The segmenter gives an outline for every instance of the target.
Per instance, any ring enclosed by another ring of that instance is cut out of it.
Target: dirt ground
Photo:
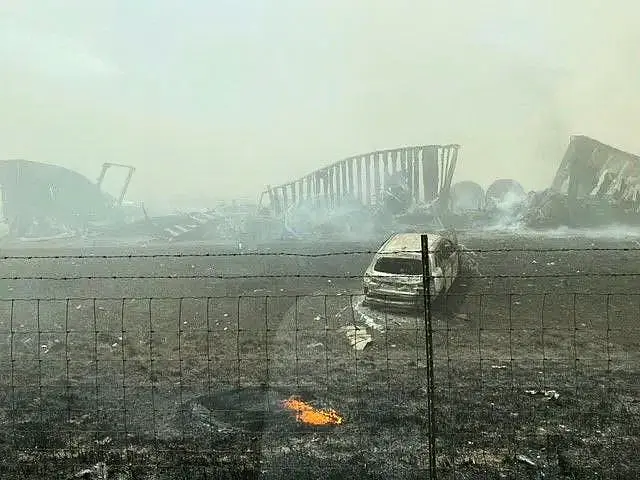
[[[230,478],[425,478],[428,473],[428,443],[425,326],[423,315],[375,311],[361,306],[359,277],[372,255],[340,252],[371,251],[377,244],[255,245],[260,252],[336,253],[317,257],[288,255],[244,256],[183,256],[192,253],[221,253],[221,247],[194,245],[180,247],[181,257],[164,256],[172,252],[147,246],[135,252],[148,258],[112,258],[132,249],[63,249],[4,251],[3,255],[47,255],[51,258],[3,259],[0,312],[0,369],[1,478],[65,478],[171,479]],[[640,423],[639,396],[640,245],[634,240],[493,235],[460,237],[468,250],[466,268],[450,296],[433,307],[437,468],[441,478],[461,479],[484,478],[640,478]],[[342,425],[322,428],[303,426],[279,403],[293,394],[345,417]],[[343,327],[357,324],[372,337],[362,352],[350,347]],[[69,254],[83,258],[52,258]]]

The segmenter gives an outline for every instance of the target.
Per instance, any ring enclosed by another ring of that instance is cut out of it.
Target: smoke
[[[42,75],[55,80],[75,80],[74,85],[78,87],[80,81],[95,81],[105,77],[112,77],[121,73],[118,67],[110,62],[93,54],[85,45],[59,35],[38,32],[28,29],[5,26],[0,32],[0,58],[5,65],[12,65],[16,69],[35,75]]]
[[[0,102],[3,111],[12,113],[0,121],[0,157],[18,157],[61,164],[93,177],[104,160],[136,165],[131,197],[168,202],[187,191],[198,196],[233,197],[240,195],[254,197],[267,186],[283,183],[352,154],[412,144],[455,142],[463,145],[456,180],[471,179],[486,187],[496,178],[517,178],[528,190],[548,187],[572,133],[583,133],[629,150],[640,152],[635,123],[640,113],[640,100],[634,95],[640,76],[637,48],[640,33],[634,24],[638,8],[624,1],[472,1],[431,2],[370,0],[286,2],[132,2],[96,0],[90,6],[70,0],[51,8],[27,0],[0,7],[0,29],[3,33]]]
[[[284,234],[293,238],[300,239],[322,240],[328,238],[346,241],[363,241],[380,238],[380,224],[373,211],[354,200],[350,202],[346,201],[332,209],[322,205],[317,205],[312,201],[308,201],[289,208],[284,219]]]
[[[604,240],[623,240],[631,242],[634,247],[640,247],[640,228],[626,225],[609,225],[605,227],[595,228],[573,228],[564,226],[560,227],[540,230],[523,228],[515,224],[513,225],[501,225],[480,229],[473,232],[474,238],[498,238],[502,235],[512,238],[514,235],[523,238],[573,239]]]

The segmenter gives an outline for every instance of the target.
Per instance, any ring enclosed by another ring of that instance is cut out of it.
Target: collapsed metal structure
[[[20,159],[0,161],[0,185],[2,189],[2,213],[8,224],[12,235],[21,236],[25,234],[36,224],[53,223],[73,229],[84,229],[92,220],[111,218],[113,203],[111,199],[103,193],[99,186],[77,172],[59,166]]]
[[[233,231],[235,226],[228,226],[230,215],[228,211],[222,214],[208,210],[197,212],[188,212],[150,217],[141,203],[133,204],[124,200],[135,169],[133,166],[105,162],[95,183],[79,173],[61,166],[19,159],[0,161],[1,216],[8,226],[8,237],[22,239],[44,239],[60,236],[83,236],[144,237],[166,241],[199,239],[212,231]],[[128,171],[116,198],[101,190],[107,172],[110,168],[123,168]]]
[[[536,228],[555,227],[564,225],[574,227],[590,227],[614,224],[640,225],[640,157],[603,143],[583,135],[570,136],[570,142],[550,188],[530,194],[528,204],[523,211],[522,220],[525,225]]]
[[[571,136],[569,145],[554,179],[551,188],[555,191],[568,196],[569,200],[573,202],[591,197],[605,199],[625,209],[640,213],[640,157],[605,144],[586,136]]]
[[[461,147],[455,144],[411,146],[356,155],[325,166],[295,180],[268,189],[260,195],[259,205],[224,205],[198,212],[185,212],[150,217],[141,203],[126,202],[125,198],[135,167],[106,162],[95,182],[76,172],[60,166],[24,160],[0,161],[1,212],[12,238],[44,238],[61,233],[73,236],[145,237],[162,241],[200,240],[206,238],[243,243],[278,238],[363,237],[369,234],[379,237],[382,232],[432,225],[456,228],[480,228],[499,225],[517,225],[539,228],[562,226],[591,226],[615,223],[640,224],[640,157],[581,135],[572,136],[550,189],[527,193],[515,179],[498,179],[485,190],[475,182],[465,181],[451,185]],[[114,197],[101,190],[107,171],[114,167],[129,170],[121,188]]]
[[[460,146],[455,144],[412,146],[363,154],[344,159],[310,173],[301,178],[275,187],[268,187],[263,196],[267,194],[273,216],[282,216],[291,206],[304,201],[313,201],[317,206],[336,208],[346,201],[356,200],[366,206],[380,205],[383,198],[383,192],[387,186],[400,182],[406,185],[414,202],[428,204],[448,194],[457,161]]]

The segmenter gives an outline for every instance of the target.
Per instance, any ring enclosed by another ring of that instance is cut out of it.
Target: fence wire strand
[[[10,255],[0,255],[0,260],[95,260],[118,259],[122,260],[174,258],[179,259],[197,258],[252,257],[293,257],[308,258],[341,257],[353,255],[375,255],[379,250],[350,250],[348,251],[340,251],[316,253],[290,252],[281,251],[277,252],[248,251],[236,252],[201,252],[187,253],[175,252],[153,253],[105,254],[73,254],[51,255],[26,255],[22,254]],[[594,252],[640,252],[640,242],[633,242],[637,245],[630,247],[574,247],[538,248],[530,247],[516,248],[512,247],[494,248],[464,248],[464,252],[473,253],[578,253],[587,251]],[[404,249],[396,251],[389,251],[386,253],[411,253],[420,254],[421,250]]]

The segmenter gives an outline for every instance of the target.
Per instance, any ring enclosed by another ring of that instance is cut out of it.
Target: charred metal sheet
[[[572,204],[578,199],[595,198],[604,199],[626,210],[640,213],[640,157],[605,144],[586,136],[572,136],[567,150],[555,177],[552,186],[554,190],[567,195]]]

